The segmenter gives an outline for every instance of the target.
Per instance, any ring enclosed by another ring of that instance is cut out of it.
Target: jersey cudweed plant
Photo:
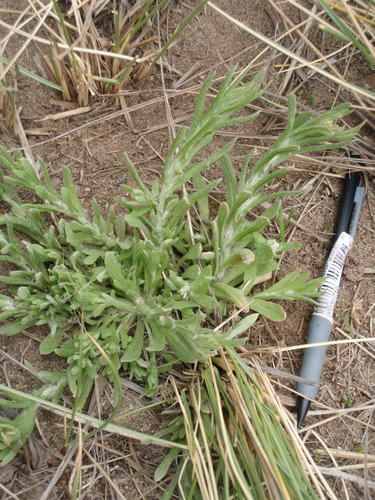
[[[135,184],[124,186],[125,195],[117,200],[121,210],[112,205],[105,217],[94,200],[90,213],[82,206],[77,196],[70,171],[63,169],[63,186],[59,192],[41,162],[38,173],[23,157],[2,153],[0,198],[10,207],[8,213],[0,216],[0,260],[8,262],[11,271],[0,279],[7,287],[1,296],[0,333],[7,336],[19,334],[31,327],[43,327],[38,330],[43,336],[39,351],[45,355],[54,354],[66,359],[66,372],[42,374],[49,390],[42,391],[43,397],[56,400],[67,387],[74,399],[74,411],[83,409],[97,374],[103,373],[118,387],[118,372],[145,383],[145,394],[152,395],[156,391],[160,374],[173,364],[201,362],[206,400],[225,402],[232,390],[211,386],[218,377],[207,368],[207,360],[221,353],[227,361],[228,380],[242,368],[235,348],[246,341],[237,337],[247,330],[260,314],[274,321],[285,319],[284,309],[273,300],[314,300],[320,280],[309,280],[307,274],[296,270],[272,285],[253,288],[278,268],[279,256],[293,245],[267,238],[263,233],[273,218],[280,214],[280,199],[293,193],[285,191],[266,194],[263,189],[274,179],[285,174],[288,169],[276,167],[294,154],[340,147],[349,143],[358,129],[344,130],[334,122],[349,113],[348,106],[341,105],[319,116],[308,113],[296,114],[296,100],[291,96],[286,129],[262,157],[251,166],[251,155],[245,158],[238,179],[229,154],[235,142],[231,141],[203,160],[198,160],[218,130],[256,118],[258,113],[234,118],[234,113],[262,95],[262,73],[245,83],[246,71],[236,77],[234,68],[227,76],[213,100],[207,104],[207,93],[214,78],[208,78],[198,96],[196,110],[190,128],[181,128],[171,147],[165,163],[161,181],[154,181],[150,188],[145,185],[129,158],[124,158]],[[207,182],[201,173],[216,161],[221,163],[226,196],[213,215],[208,196],[222,181]],[[222,483],[221,498],[229,498],[243,484],[221,470],[218,474]],[[220,329],[215,328],[233,312],[233,308],[243,308],[243,318]],[[19,188],[32,194],[36,202],[24,203]],[[251,489],[253,480],[249,471],[244,471],[244,481]],[[9,396],[0,403],[17,406],[17,402]],[[188,193],[182,187],[191,182],[195,189]],[[243,387],[251,382],[239,376],[238,383]],[[192,498],[205,498],[204,493],[197,490]],[[276,468],[284,475],[286,469],[280,462]],[[269,208],[261,210],[263,202],[270,202]],[[278,434],[284,432],[280,424],[276,424]],[[257,475],[259,462],[253,458]],[[296,485],[288,482],[291,493]],[[259,216],[249,215],[256,208]],[[181,408],[189,402],[186,396]],[[120,389],[116,392],[118,404]]]

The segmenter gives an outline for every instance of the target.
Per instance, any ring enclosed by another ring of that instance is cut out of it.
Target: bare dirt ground
[[[129,178],[121,157],[125,151],[137,166],[146,184],[158,175],[170,143],[160,66],[156,66],[148,78],[129,89],[125,98],[134,123],[133,130],[128,127],[122,115],[107,118],[117,108],[111,97],[95,97],[88,113],[72,118],[55,120],[49,116],[61,111],[56,92],[17,73],[16,101],[33,156],[43,158],[54,179],[59,179],[61,167],[65,165],[72,169],[80,197],[87,205],[94,196],[105,209],[121,191],[121,187]],[[301,434],[319,465],[337,468],[360,478],[375,480],[374,467],[366,468],[366,455],[375,455],[374,418],[375,376],[374,343],[335,344],[329,348],[319,395],[320,405],[313,405]],[[214,72],[219,78],[236,62],[241,68],[250,63],[266,46],[206,6],[169,51],[166,58],[169,69],[163,68],[165,83],[173,118],[178,126],[188,124],[199,86],[207,75]],[[299,268],[309,271],[314,278],[322,274],[343,176],[350,165],[343,150],[317,155],[313,159],[299,158],[288,162],[292,168],[285,181],[287,188],[310,188],[304,195],[285,201],[285,212],[297,222],[288,224],[287,238],[301,243],[301,248],[286,255],[281,266],[281,274]],[[332,340],[374,337],[373,323],[375,251],[374,246],[375,220],[374,145],[371,128],[364,127],[356,147],[366,154],[365,178],[367,190],[355,244],[348,260],[336,311]],[[155,485],[151,474],[165,452],[160,448],[141,445],[130,440],[102,433],[87,451],[101,466],[97,469],[87,456],[84,460],[83,486],[87,485],[87,499],[114,498],[113,482],[125,498],[160,498],[164,485]],[[39,412],[36,435],[38,452],[33,454],[29,447],[10,465],[0,470],[0,483],[17,498],[40,498],[65,456],[67,466],[48,498],[70,498],[70,480],[75,456],[66,459],[63,444],[64,423],[60,417],[44,410]],[[281,93],[285,97],[295,89],[300,103],[316,111],[321,111],[352,97],[348,91],[332,89],[331,84],[305,68],[293,73],[285,89],[280,89],[286,77],[278,65],[286,59],[269,49],[254,64],[254,73],[261,67],[267,67],[268,98]],[[63,361],[39,355],[38,346],[44,332],[35,330],[26,335],[0,339],[1,380],[20,390],[28,392],[36,388],[32,378],[9,358],[29,362],[39,370],[55,369]],[[292,346],[304,343],[312,306],[300,303],[286,304],[287,320],[282,324],[261,320],[252,331],[248,342],[253,345]],[[289,28],[287,19],[274,9],[272,1],[219,0],[215,3],[245,24],[271,37],[276,37]],[[258,156],[285,125],[284,115],[272,105],[255,121],[235,129],[239,139],[234,152],[236,163],[254,146]],[[292,350],[270,356],[259,356],[261,364],[298,376],[302,350]],[[196,3],[172,1],[161,29],[161,41],[165,41]],[[355,54],[347,65],[349,54],[344,53],[347,57],[337,63],[338,71],[351,75],[354,82],[371,82],[369,67]],[[158,412],[151,411],[116,422],[144,432],[156,432],[161,426],[161,417]],[[338,498],[363,498],[368,492],[361,481],[355,482],[329,477]],[[95,411],[110,412],[111,392],[109,385],[99,379],[93,399]],[[284,403],[292,412],[295,386],[286,379],[271,376]],[[17,16],[10,9],[22,10],[28,4],[27,0],[2,0],[0,18],[11,25]],[[323,37],[315,24],[307,34],[309,40],[326,55],[334,49],[333,39]],[[35,71],[41,49],[31,42],[23,54],[19,64]],[[123,413],[147,404],[132,387],[125,387]],[[0,144],[8,150],[21,148],[18,138],[0,130]],[[306,15],[287,4],[281,7],[293,24],[301,22]],[[15,34],[8,46],[6,56],[10,58],[25,40]],[[298,43],[298,36],[293,34],[285,39],[286,46]],[[35,135],[27,130],[44,127],[47,135]],[[346,121],[350,125],[357,124],[361,118],[354,114]],[[178,81],[192,69],[193,73],[179,86]],[[208,176],[220,176],[219,169],[211,169]],[[9,493],[0,491],[0,498],[12,498]],[[304,47],[302,51],[311,56],[310,50]],[[219,135],[218,143],[227,139]]]

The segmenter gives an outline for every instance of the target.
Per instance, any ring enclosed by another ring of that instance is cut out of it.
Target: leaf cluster
[[[75,409],[83,408],[96,376],[101,372],[114,380],[121,369],[131,377],[145,382],[147,395],[155,392],[159,375],[173,363],[202,361],[222,347],[235,346],[244,341],[236,338],[260,313],[277,322],[285,318],[285,311],[273,299],[294,299],[313,300],[317,295],[318,280],[309,281],[306,274],[295,271],[270,287],[259,291],[253,288],[277,269],[280,255],[291,246],[268,237],[263,233],[272,219],[280,213],[280,200],[291,192],[264,193],[264,188],[274,179],[286,173],[286,169],[275,169],[292,154],[341,146],[348,143],[357,131],[339,128],[334,121],[348,113],[348,106],[340,106],[318,117],[308,113],[296,116],[296,99],[291,96],[286,130],[261,158],[250,168],[251,155],[245,158],[238,179],[229,155],[234,140],[207,157],[205,150],[217,130],[256,118],[256,114],[241,116],[233,114],[262,95],[261,72],[252,81],[245,81],[246,72],[236,77],[234,68],[226,77],[213,100],[207,103],[212,77],[202,86],[191,127],[180,130],[172,145],[164,167],[162,180],[153,182],[150,188],[145,185],[128,157],[124,158],[135,183],[124,187],[125,195],[103,215],[97,202],[93,199],[90,211],[83,207],[77,195],[70,170],[62,169],[63,185],[58,191],[42,161],[38,173],[21,155],[14,158],[5,152],[1,156],[2,163],[0,197],[8,206],[8,212],[0,217],[0,261],[9,263],[11,270],[0,279],[8,288],[0,297],[1,335],[15,335],[31,327],[46,327],[48,331],[40,345],[41,354],[54,353],[68,360],[65,381],[75,399]],[[221,181],[207,182],[201,173],[218,160],[223,168],[226,199],[219,204],[216,217],[212,213],[208,197]],[[249,318],[225,331],[215,331],[218,319],[226,317],[234,307],[253,312]],[[33,194],[35,202],[25,203],[20,190]],[[195,187],[189,195],[182,187],[189,182]],[[272,201],[269,209],[262,209],[262,203]],[[250,215],[256,208],[259,216]]]

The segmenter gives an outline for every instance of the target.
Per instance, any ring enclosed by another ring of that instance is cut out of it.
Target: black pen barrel
[[[359,172],[353,172],[346,174],[344,188],[342,196],[341,195],[340,205],[338,209],[338,217],[337,217],[334,229],[334,234],[332,244],[334,244],[342,232],[349,232],[353,213],[354,205],[354,198],[357,187],[359,186],[361,177]]]
[[[301,377],[307,380],[312,380],[313,383],[299,383],[297,389],[300,395],[297,401],[297,427],[300,428],[309,409],[310,401],[315,399],[317,394],[327,346],[325,345],[329,338],[333,322],[333,314],[346,254],[350,249],[352,241],[356,231],[362,202],[364,195],[364,187],[359,187],[361,176],[359,172],[351,172],[346,175],[343,189],[338,209],[331,252],[327,261],[324,273],[324,281],[319,290],[324,294],[319,299],[310,323],[307,343],[312,346],[305,350],[301,370]],[[351,157],[359,159],[362,157],[357,153],[352,153]],[[343,237],[339,241],[337,249],[334,245],[341,235]]]

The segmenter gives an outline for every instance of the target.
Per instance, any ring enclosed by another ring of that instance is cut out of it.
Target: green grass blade
[[[358,37],[341,19],[327,3],[323,0],[317,0],[321,7],[325,10],[327,14],[336,25],[346,39],[352,43],[352,45],[358,49],[369,64],[375,69],[375,58],[371,54],[368,48],[359,41]],[[330,33],[336,36],[334,31]]]
[[[136,431],[111,423],[106,424],[103,420],[80,412],[75,412],[75,420],[84,423],[88,422],[93,428],[94,426],[97,430],[99,427],[108,432],[112,432],[119,435],[139,441],[145,444],[151,444],[151,443],[170,448],[174,448],[175,447],[183,450],[187,448],[186,446],[180,443],[159,438],[155,436]],[[0,390],[26,400],[37,403],[41,406],[47,409],[52,410],[59,415],[73,417],[73,411],[66,407],[31,394],[23,392],[0,383]]]
[[[59,91],[62,91],[62,87],[36,74],[17,64],[16,67],[19,72],[24,75],[33,79],[39,83]],[[9,64],[10,60],[5,57],[1,55],[0,56],[0,62],[4,63],[5,64]]]

